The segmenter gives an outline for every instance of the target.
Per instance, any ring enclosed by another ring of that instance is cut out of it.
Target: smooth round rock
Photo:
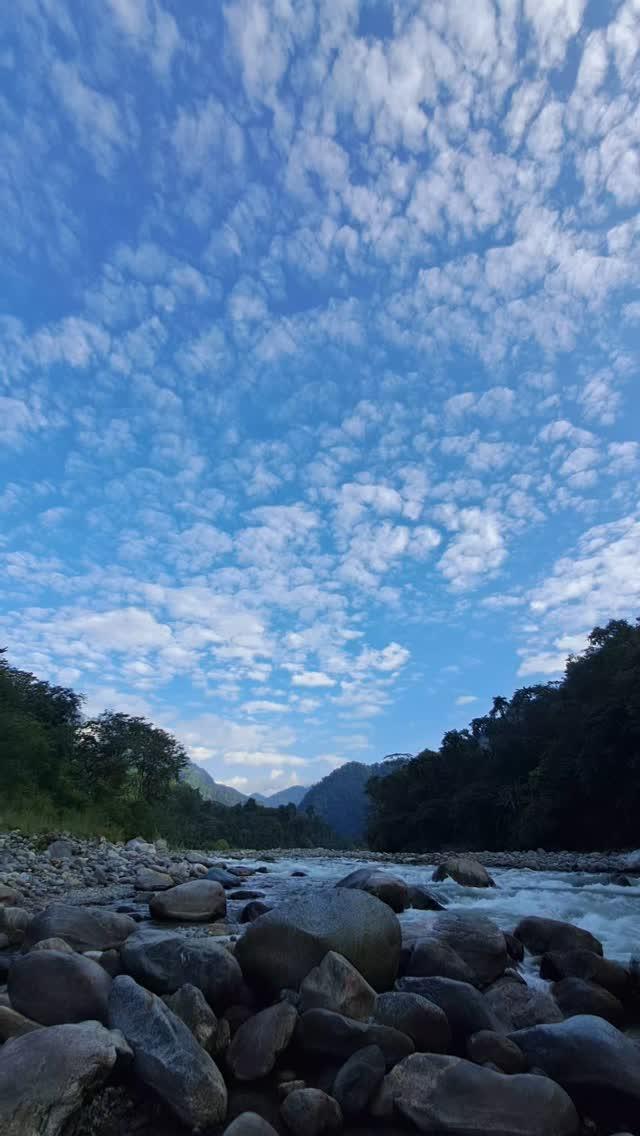
[[[224,889],[220,883],[207,879],[199,879],[183,883],[154,895],[148,905],[153,917],[157,919],[184,922],[208,922],[226,915],[227,903]]]
[[[214,1011],[218,1014],[239,1000],[243,987],[242,973],[235,957],[223,946],[207,938],[190,938],[168,931],[140,931],[125,943],[120,954],[123,970],[149,989],[158,994],[173,993],[187,982],[199,988]]]
[[[266,1076],[271,1072],[279,1056],[289,1046],[298,1018],[296,1009],[287,1002],[280,1002],[260,1012],[241,1025],[234,1036],[227,1054],[227,1063],[236,1079],[246,1081],[256,1080]]]
[[[91,1020],[106,1023],[108,999],[111,983],[110,977],[100,965],[77,953],[44,950],[31,952],[13,963],[8,975],[8,989],[12,1007],[24,1016],[47,1026]]]
[[[119,947],[137,928],[136,922],[127,915],[117,913],[98,907],[83,907],[57,903],[51,905],[30,922],[25,937],[25,947],[29,949],[40,940],[54,937],[64,939],[75,951],[96,950],[105,950]]]
[[[378,1046],[372,1045],[359,1050],[351,1056],[339,1071],[334,1081],[332,1095],[339,1105],[344,1115],[350,1117],[357,1116],[364,1112],[370,1100],[378,1089],[385,1075],[386,1067],[384,1055]]]
[[[318,1008],[330,1010],[356,1020],[367,1020],[373,1013],[376,1002],[376,993],[373,988],[347,959],[333,951],[328,951],[319,966],[312,969],[303,981],[300,987],[299,1009],[301,1013],[309,1009]]]
[[[337,1101],[319,1089],[305,1088],[289,1093],[281,1106],[281,1115],[288,1129],[296,1136],[330,1136],[341,1132],[343,1125],[342,1113]]]
[[[527,917],[519,922],[514,931],[515,937],[520,940],[528,951],[535,955],[539,955],[552,951],[569,951],[577,949],[589,950],[598,955],[603,956],[603,950],[601,942],[587,930],[566,922],[539,917]]]
[[[360,889],[374,896],[389,906],[396,913],[404,911],[409,905],[409,890],[406,882],[394,875],[378,869],[362,868],[352,872],[337,883],[336,887]]]
[[[256,1113],[246,1112],[236,1118],[225,1130],[223,1136],[278,1136],[276,1130],[265,1120]]]
[[[466,887],[495,887],[494,881],[482,864],[471,857],[459,856],[448,857],[448,858],[434,870],[433,877],[434,882],[439,882],[449,877],[459,884]]]
[[[436,1053],[447,1052],[451,1042],[451,1033],[446,1014],[439,1006],[418,994],[398,991],[393,991],[378,996],[375,1008],[375,1020],[380,1024],[394,1028],[411,1038],[417,1050]]]

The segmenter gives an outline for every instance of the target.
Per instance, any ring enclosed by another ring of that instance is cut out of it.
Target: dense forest
[[[585,653],[568,659],[563,680],[519,689],[511,699],[496,697],[489,713],[472,721],[468,729],[446,732],[438,752],[426,750],[387,778],[373,778],[367,786],[372,802],[369,830],[370,847],[390,851],[406,850],[535,848],[589,850],[638,845],[638,817],[640,813],[640,624],[619,620],[593,630]]]
[[[198,791],[179,779],[189,764],[185,750],[172,735],[141,718],[109,710],[88,721],[82,716],[82,697],[71,689],[55,686],[10,666],[0,651],[0,828],[22,827],[35,832],[47,827],[88,835],[103,834],[115,840],[140,834],[149,838],[163,836],[175,845],[202,847],[306,847],[335,844],[335,836],[318,817],[299,812],[293,804],[265,809],[252,800],[231,807],[204,799]]]

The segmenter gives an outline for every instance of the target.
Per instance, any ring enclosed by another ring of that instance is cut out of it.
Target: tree
[[[96,799],[104,792],[113,792],[149,802],[159,800],[177,780],[180,773],[188,764],[188,757],[183,747],[172,735],[142,718],[106,710],[99,716],[87,722],[81,732],[77,748],[78,766],[88,792]]]

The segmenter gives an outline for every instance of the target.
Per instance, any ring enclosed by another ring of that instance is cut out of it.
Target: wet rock
[[[489,1009],[503,1028],[510,1031],[525,1028],[539,1024],[558,1022],[562,1020],[563,1015],[553,996],[547,990],[528,986],[520,982],[515,982],[508,978],[504,978],[495,983],[485,994],[485,1000]]]
[[[215,1053],[218,1049],[219,1025],[217,1018],[208,1004],[201,990],[192,984],[186,983],[173,994],[164,996],[164,1002],[175,1015],[180,1018],[189,1029],[198,1043],[209,1053]]]
[[[419,994],[438,1005],[445,1012],[451,1031],[453,1045],[457,1051],[464,1052],[466,1040],[469,1036],[482,1030],[495,1030],[498,1026],[497,1020],[487,1004],[485,997],[472,985],[445,978],[434,977],[422,978],[405,977],[397,982],[398,990]]]
[[[215,1063],[196,1041],[189,1029],[158,997],[141,987],[129,976],[120,976],[113,981],[109,1002],[109,1022],[113,1029],[120,1029],[134,1053],[133,1068],[136,1075],[165,1101],[179,1119],[190,1128],[203,1128],[223,1123],[227,1108],[227,1090],[223,1079]]]
[[[603,958],[589,950],[574,950],[566,952],[549,952],[543,955],[541,962],[540,973],[542,977],[555,981],[560,981],[565,978],[578,978],[595,983],[623,1001],[631,993],[631,976],[629,971],[619,963]]]
[[[436,1053],[447,1052],[451,1042],[451,1033],[447,1018],[444,1012],[439,1006],[418,994],[396,991],[379,995],[375,1007],[375,1021],[379,1024],[394,1028],[409,1037],[414,1043],[416,1050]]]
[[[229,899],[237,901],[244,900],[258,900],[264,898],[265,893],[261,891],[248,889],[240,889],[229,893]]]
[[[350,1117],[357,1116],[365,1111],[370,1100],[383,1080],[386,1069],[385,1058],[380,1048],[374,1045],[365,1047],[352,1055],[338,1073],[333,1084],[333,1096],[340,1106],[344,1115]]]
[[[206,873],[205,879],[219,883],[224,889],[236,888],[238,885],[238,877],[225,869],[213,866]]]
[[[525,952],[523,943],[509,932],[503,932],[507,951],[509,958],[517,963],[521,963],[524,959]]]
[[[265,1120],[256,1113],[246,1112],[239,1116],[225,1129],[224,1136],[278,1136],[276,1130]]]
[[[300,1016],[294,1042],[306,1052],[322,1054],[327,1056],[347,1058],[360,1049],[370,1045],[377,1045],[383,1052],[386,1063],[390,1066],[415,1050],[410,1038],[396,1029],[383,1025],[360,1022],[326,1010],[314,1009],[307,1011]]]
[[[97,907],[78,907],[66,904],[53,904],[32,920],[25,936],[25,947],[30,948],[38,941],[52,937],[63,938],[75,951],[96,950],[104,950],[119,947],[136,929],[136,922],[128,916],[119,914]]]
[[[449,877],[462,886],[471,887],[494,887],[495,883],[483,865],[471,857],[457,856],[449,857],[435,869],[432,877],[435,882],[441,881]]]
[[[569,977],[554,983],[552,987],[552,994],[566,1018],[581,1014],[600,1016],[615,1026],[621,1027],[626,1014],[621,1003],[615,996],[596,984],[576,977]]]
[[[300,1012],[315,1008],[331,1010],[350,1018],[360,1020],[368,1019],[372,1015],[376,1001],[376,992],[349,961],[334,951],[328,951],[318,966],[312,969],[301,984],[299,1006]]]
[[[0,1041],[4,1042],[14,1037],[18,1037],[37,1029],[42,1028],[41,1023],[33,1021],[8,1006],[0,1005]]]
[[[23,942],[27,930],[31,921],[31,916],[28,911],[20,907],[4,906],[0,906],[0,933],[5,935],[10,945],[16,945]]]
[[[271,910],[271,906],[259,900],[254,900],[247,903],[240,915],[239,922],[243,924],[248,922],[252,922],[260,916]]]
[[[334,888],[314,892],[294,898],[286,904],[269,912],[251,924],[236,946],[236,954],[245,977],[251,983],[266,991],[277,992],[284,988],[297,989],[310,970],[321,962],[327,952],[332,950],[344,956],[376,990],[391,987],[397,972],[401,942],[400,926],[396,917],[385,904],[363,891],[344,888]]]
[[[407,885],[402,879],[387,872],[376,869],[362,868],[352,872],[337,883],[336,887],[360,889],[374,896],[389,906],[395,912],[403,912],[409,905],[409,890]]]
[[[145,867],[140,867],[136,873],[134,884],[136,890],[153,892],[168,889],[174,887],[174,880],[170,874]]]
[[[454,950],[471,971],[477,984],[483,988],[502,975],[508,962],[508,957],[504,934],[487,916],[473,912],[446,912],[437,916],[430,928],[430,937]]]
[[[288,1129],[296,1136],[329,1136],[342,1130],[343,1120],[339,1105],[334,1099],[317,1088],[298,1089],[288,1095],[282,1105],[281,1111],[282,1117]]]
[[[532,954],[537,955],[552,951],[571,951],[575,949],[586,949],[602,957],[603,951],[602,944],[589,932],[570,923],[539,917],[529,917],[522,920],[515,929],[514,934]]]
[[[58,1136],[68,1118],[78,1111],[87,1095],[95,1091],[109,1076],[118,1058],[131,1056],[121,1034],[106,1029],[95,1021],[37,1029],[8,1041],[0,1050],[0,1130],[3,1136]]]
[[[454,1136],[570,1136],[578,1131],[579,1121],[575,1108],[566,1093],[549,1079],[525,1075],[508,1076],[489,1070],[457,1057],[422,1054],[415,1054],[399,1064],[386,1078],[386,1083],[392,1094],[396,1109],[422,1132]]]
[[[438,941],[432,938],[425,938],[417,941],[414,945],[405,967],[406,975],[414,977],[443,977],[466,983],[475,984],[476,980],[474,973],[468,965],[453,948],[446,943]]]
[[[253,1081],[266,1076],[272,1071],[278,1057],[288,1046],[294,1031],[298,1017],[295,1008],[286,1002],[280,1002],[264,1010],[252,1017],[239,1028],[234,1037],[227,1055],[227,1062],[237,1080]]]
[[[157,919],[187,922],[208,922],[225,915],[227,907],[224,889],[219,883],[206,879],[186,882],[154,895],[150,901],[149,908],[153,917]]]
[[[306,877],[308,873],[302,870],[295,870],[291,872],[291,878],[302,878]]]
[[[47,854],[50,860],[55,861],[60,861],[70,859],[74,856],[74,846],[71,841],[63,839],[57,839],[51,843],[47,849]]]
[[[8,977],[8,991],[13,1008],[26,1017],[48,1026],[91,1020],[105,1022],[111,979],[102,967],[80,954],[60,951],[36,951],[16,960],[11,967]]]
[[[224,947],[206,938],[187,938],[176,933],[160,931],[143,931],[129,938],[121,950],[121,962],[124,971],[157,994],[173,993],[187,982],[201,989],[207,1001],[217,1014],[239,1000],[243,985],[240,968],[234,956]]]
[[[467,1055],[470,1060],[479,1065],[490,1063],[506,1074],[514,1074],[523,1073],[528,1069],[528,1064],[522,1052],[517,1045],[506,1037],[494,1031],[480,1031],[469,1038],[467,1042]]]
[[[409,906],[415,909],[422,910],[441,911],[445,910],[446,905],[439,899],[427,888],[422,885],[411,885],[409,888]]]

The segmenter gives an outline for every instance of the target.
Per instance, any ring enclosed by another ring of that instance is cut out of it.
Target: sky
[[[567,653],[581,650],[593,625],[640,613],[640,395],[640,0],[230,0],[21,0],[4,11],[0,55],[0,640],[13,664],[85,693],[87,714],[109,707],[141,715],[173,731],[213,776],[246,792],[312,783],[346,760],[373,761],[392,751],[416,752],[490,708],[492,696],[560,677]]]

